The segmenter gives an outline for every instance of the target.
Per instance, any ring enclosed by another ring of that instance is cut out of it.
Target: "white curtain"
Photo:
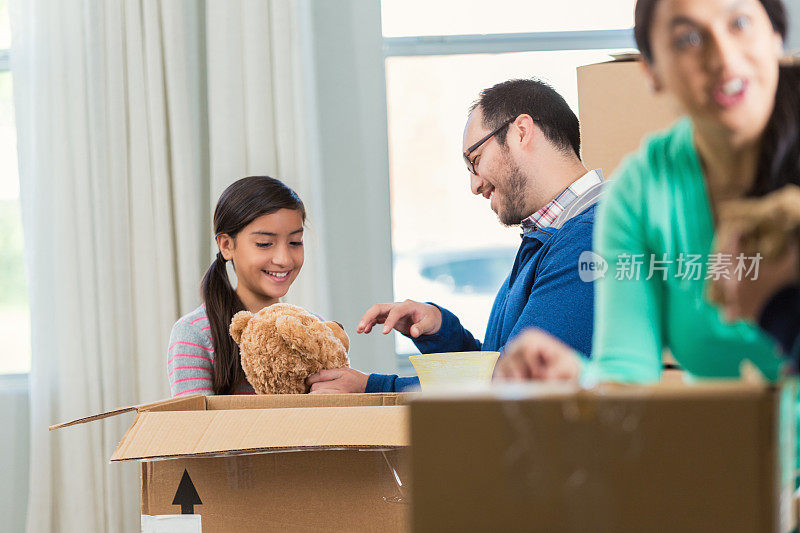
[[[265,173],[279,178],[296,190],[306,206],[309,224],[306,234],[306,260],[301,274],[293,285],[288,296],[288,301],[307,307],[322,316],[329,316],[328,270],[324,255],[324,193],[321,175],[314,92],[310,2],[292,2],[285,0],[246,0],[230,2],[220,0],[208,3],[206,13],[206,31],[211,208],[224,188],[238,177]]]
[[[31,468],[28,531],[137,531],[139,526],[138,464],[108,464],[108,459],[131,419],[124,417],[48,433],[48,424],[126,405],[168,397],[165,367],[166,344],[173,321],[199,304],[199,280],[212,258],[210,214],[219,192],[234,179],[249,174],[269,174],[286,180],[305,200],[313,221],[322,206],[313,123],[313,101],[308,80],[308,48],[303,36],[308,7],[303,1],[85,0],[11,0],[12,57],[24,231],[29,277],[32,320],[31,419]],[[325,265],[322,255],[323,227],[312,234],[306,268],[293,289],[292,300],[323,314],[327,312]]]

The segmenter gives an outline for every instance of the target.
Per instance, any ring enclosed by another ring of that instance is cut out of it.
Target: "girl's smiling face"
[[[698,122],[723,128],[733,137],[743,141],[757,139],[765,127],[772,112],[778,79],[778,61],[782,47],[782,39],[772,26],[765,9],[758,0],[661,0],[655,9],[652,30],[651,42],[653,62],[648,66],[656,86],[661,87],[674,94],[688,113]]]
[[[277,302],[279,298],[284,296],[297,276],[304,262],[303,233],[303,219],[300,211],[292,209],[281,209],[273,213],[260,216],[246,226],[233,238],[225,234],[219,235],[217,239],[220,250],[226,260],[232,260],[238,281],[237,293],[244,302],[258,302],[262,307]]]

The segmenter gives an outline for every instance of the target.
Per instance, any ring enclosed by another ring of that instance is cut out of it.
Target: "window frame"
[[[578,50],[636,48],[633,36],[633,28],[627,29],[597,30],[584,30],[549,32],[478,34],[423,36],[397,37],[383,37],[385,58],[404,56],[511,53],[516,52]]]
[[[29,372],[19,373],[0,373],[0,393],[6,393],[18,391],[24,388],[26,391],[28,386],[28,379]],[[0,49],[0,73],[10,72],[10,49]]]

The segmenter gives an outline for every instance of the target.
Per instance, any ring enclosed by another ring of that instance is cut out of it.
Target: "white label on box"
[[[141,515],[141,533],[202,533],[201,520],[201,515],[191,514],[184,515]]]

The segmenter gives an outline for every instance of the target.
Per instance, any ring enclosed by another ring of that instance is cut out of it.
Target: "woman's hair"
[[[241,365],[238,346],[229,333],[229,326],[234,313],[246,309],[229,282],[224,256],[219,252],[204,276],[201,285],[202,295],[210,325],[214,348],[214,372],[213,389],[215,394],[228,394],[233,392],[239,383],[246,379]],[[238,180],[225,189],[217,202],[213,219],[215,235],[226,234],[233,238],[245,227],[259,217],[273,213],[281,209],[299,210],[304,223],[306,215],[304,205],[296,193],[277,179],[265,176],[250,176]]]
[[[756,177],[750,195],[761,196],[790,183],[800,185],[800,65],[781,65],[779,69],[779,77],[772,114],[763,133]],[[655,10],[659,0],[636,0],[634,36],[639,50],[646,62],[653,63],[651,33]],[[785,40],[788,32],[787,14],[782,0],[759,0],[766,12],[774,30]]]

